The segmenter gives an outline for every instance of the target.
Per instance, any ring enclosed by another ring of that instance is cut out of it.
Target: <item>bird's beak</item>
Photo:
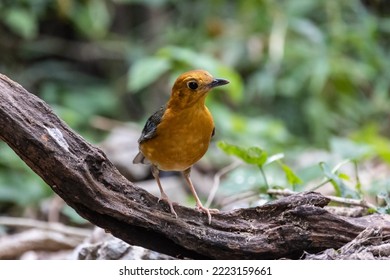
[[[224,85],[229,83],[229,81],[225,79],[221,79],[217,78],[218,79],[214,79],[209,85],[209,88],[212,88]]]

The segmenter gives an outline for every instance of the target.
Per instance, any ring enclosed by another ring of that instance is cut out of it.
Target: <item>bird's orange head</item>
[[[224,79],[220,79],[214,78],[211,74],[204,70],[193,70],[184,73],[177,78],[174,84],[169,102],[169,105],[178,108],[183,108],[190,107],[194,105],[199,103],[204,104],[205,97],[210,90],[215,87],[224,85],[229,83],[229,81]]]

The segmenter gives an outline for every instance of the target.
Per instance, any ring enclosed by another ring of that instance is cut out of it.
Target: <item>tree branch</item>
[[[175,209],[179,217],[178,220],[172,216],[167,205],[162,203],[157,203],[157,198],[124,178],[107,158],[101,150],[88,143],[56,116],[47,104],[4,75],[0,75],[0,137],[60,196],[83,217],[114,235],[131,244],[141,246],[176,257],[202,259],[216,258],[221,259],[266,259],[286,257],[299,257],[304,251],[315,252],[328,248],[338,248],[350,241],[367,227],[367,220],[337,217],[322,209],[330,200],[319,194],[312,192],[293,195],[256,208],[240,209],[213,215],[212,225],[208,225],[206,216],[193,209],[177,205]],[[390,223],[380,216],[371,216],[370,223],[380,223],[384,232],[390,232]]]

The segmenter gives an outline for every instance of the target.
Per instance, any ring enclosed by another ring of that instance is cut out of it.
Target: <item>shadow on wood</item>
[[[368,220],[364,218],[344,218],[329,213],[322,208],[329,203],[328,199],[317,193],[311,192],[294,195],[254,208],[242,209],[213,215],[212,224],[208,225],[206,216],[193,209],[180,206],[175,207],[179,218],[175,219],[170,213],[168,206],[162,203],[157,203],[157,198],[125,179],[117,170],[101,150],[88,143],[79,135],[74,132],[54,114],[47,104],[4,75],[0,75],[0,137],[60,196],[83,217],[114,235],[131,244],[141,246],[179,258],[210,259],[254,259],[299,258],[304,251],[314,253],[329,248],[339,248],[353,239],[368,226],[381,226],[383,232],[390,233],[390,223],[379,215],[374,215]]]

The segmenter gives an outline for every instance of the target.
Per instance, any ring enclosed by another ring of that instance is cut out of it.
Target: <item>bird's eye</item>
[[[198,83],[194,82],[195,81],[191,81],[187,83],[188,88],[192,89],[193,90],[197,89],[198,87]]]

